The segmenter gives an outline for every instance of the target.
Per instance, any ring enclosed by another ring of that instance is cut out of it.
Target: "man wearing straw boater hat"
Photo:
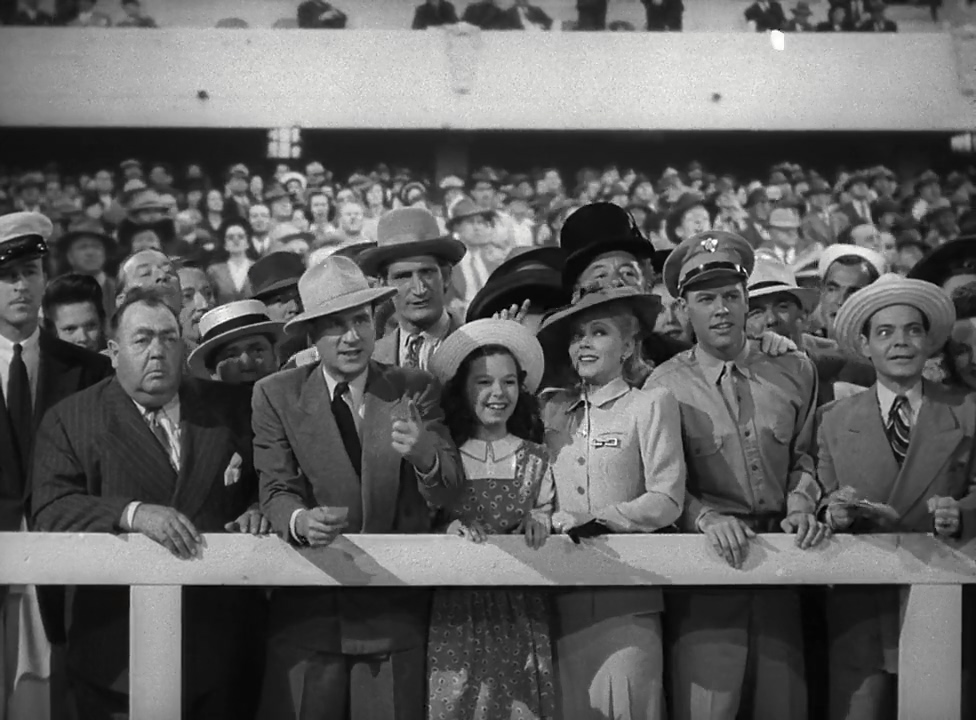
[[[231,302],[213,309],[204,314],[199,323],[200,342],[188,356],[188,366],[191,373],[196,377],[234,383],[252,383],[278,370],[275,350],[283,335],[284,323],[272,320],[266,306],[261,302],[253,299]]]
[[[418,369],[393,367],[371,360],[375,344],[374,311],[377,304],[397,293],[396,288],[371,288],[362,271],[347,257],[331,257],[307,270],[298,283],[304,311],[285,325],[286,331],[305,333],[318,350],[320,362],[277,373],[256,383],[253,400],[255,464],[260,478],[262,506],[275,531],[291,543],[321,547],[331,544],[342,533],[421,533],[430,531],[429,503],[436,507],[452,496],[461,479],[460,460],[443,423],[439,386],[429,374]],[[265,684],[259,717],[270,719],[320,717],[422,720],[425,701],[425,653],[429,592],[410,589],[337,590],[292,588],[273,591]]]
[[[754,251],[742,237],[725,231],[708,231],[683,241],[666,259],[663,275],[668,291],[685,307],[697,338],[696,346],[655,369],[647,387],[667,387],[679,400],[688,474],[686,501],[679,525],[687,532],[703,532],[710,546],[733,567],[741,567],[756,532],[795,532],[799,547],[815,546],[825,537],[826,527],[815,518],[819,494],[811,453],[817,392],[817,373],[810,359],[795,351],[772,358],[747,339],[745,329],[748,300],[746,282],[754,267]],[[794,590],[766,589],[752,590],[726,589],[710,591],[674,591],[668,612],[675,638],[673,646],[673,718],[735,718],[745,697],[742,709],[753,717],[805,718],[807,711],[799,601]]]
[[[867,391],[825,406],[818,432],[818,476],[825,492],[825,518],[835,532],[901,532],[934,533],[945,538],[971,537],[976,529],[976,515],[972,509],[974,497],[974,438],[976,434],[976,402],[973,395],[923,380],[924,363],[948,341],[955,321],[955,308],[947,293],[933,284],[888,273],[851,297],[835,318],[835,336],[845,352],[868,358],[877,372],[877,383]],[[891,588],[866,589],[853,586],[833,589],[828,594],[831,718],[879,719],[893,716],[899,633],[899,592]]]

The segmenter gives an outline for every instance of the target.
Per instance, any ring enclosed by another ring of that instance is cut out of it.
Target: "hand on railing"
[[[700,525],[708,540],[729,565],[737,569],[741,567],[747,553],[749,539],[756,537],[756,533],[738,518],[714,512],[708,512],[701,518]]]
[[[933,496],[929,499],[927,504],[929,512],[933,514],[935,533],[943,537],[957,537],[961,529],[961,516],[958,501],[953,498]]]
[[[255,535],[265,535],[271,533],[271,526],[269,521],[261,512],[258,506],[254,505],[235,520],[225,525],[225,531]]]
[[[142,503],[137,508],[132,520],[132,530],[148,537],[168,549],[174,555],[182,559],[187,559],[200,556],[203,539],[192,523],[185,515],[170,507]]]
[[[807,549],[817,545],[831,536],[831,532],[826,523],[819,522],[813,513],[795,512],[789,514],[781,523],[781,527],[785,533],[796,535],[796,545],[802,549]]]
[[[447,534],[452,535],[457,535],[467,539],[475,543],[483,543],[487,538],[487,534],[482,524],[477,521],[473,521],[469,523],[464,523],[459,520],[455,520],[450,523],[447,530]]]
[[[550,534],[550,529],[548,524],[540,521],[528,514],[519,529],[524,533],[527,545],[534,549],[539,549],[545,544],[546,540]]]
[[[307,510],[302,510],[298,515],[295,522],[296,532],[299,538],[303,539],[310,547],[323,547],[332,543],[335,539],[347,526],[346,514],[337,512],[340,508],[331,508],[322,506]]]

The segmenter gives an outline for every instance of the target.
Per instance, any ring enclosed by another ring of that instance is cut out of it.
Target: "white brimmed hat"
[[[208,366],[210,358],[222,347],[242,337],[257,335],[270,335],[275,343],[283,337],[284,323],[271,320],[267,306],[258,300],[250,299],[231,302],[213,309],[204,314],[200,320],[199,327],[201,338],[200,343],[190,354],[187,360],[188,367],[193,375],[205,379],[211,379],[211,370]]]
[[[819,292],[812,288],[802,288],[798,286],[793,272],[782,261],[759,255],[756,259],[754,269],[748,280],[747,287],[749,300],[778,293],[786,293],[792,295],[803,310],[808,313],[815,308],[819,300]]]
[[[503,347],[510,351],[526,375],[525,388],[530,393],[536,392],[543,376],[544,368],[543,350],[538,340],[527,328],[513,320],[482,319],[473,321],[462,326],[446,338],[430,359],[428,370],[444,385],[455,376],[460,366],[471,353],[483,347],[495,345]]]
[[[828,269],[834,262],[843,257],[858,257],[866,261],[876,269],[879,275],[887,273],[889,269],[886,261],[882,255],[876,251],[855,245],[842,243],[836,243],[829,246],[823,251],[818,264],[818,269],[821,280],[825,280]]]
[[[894,273],[889,273],[882,276],[874,283],[856,292],[841,306],[834,321],[835,338],[842,349],[853,355],[860,355],[860,336],[867,321],[878,311],[896,305],[906,305],[917,308],[928,321],[933,352],[942,347],[950,336],[956,317],[954,305],[948,294],[939,287],[921,280],[908,279]]]
[[[298,289],[304,311],[290,320],[285,326],[285,331],[291,333],[299,326],[311,320],[365,305],[371,305],[394,296],[398,293],[395,288],[371,288],[367,279],[363,272],[353,260],[342,256],[331,256],[311,267],[298,280]]]
[[[559,352],[563,356],[568,348],[570,323],[572,318],[595,308],[607,308],[612,305],[622,306],[631,311],[639,321],[641,337],[647,337],[654,329],[657,317],[662,307],[660,296],[642,292],[634,287],[620,287],[618,288],[599,288],[584,292],[573,304],[549,313],[543,320],[538,332],[538,338],[548,351]]]

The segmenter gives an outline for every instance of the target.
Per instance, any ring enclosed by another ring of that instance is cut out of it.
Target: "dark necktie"
[[[30,383],[26,365],[23,358],[23,346],[15,343],[13,357],[9,369],[8,385],[6,395],[7,407],[21,459],[21,466],[25,473],[29,471],[29,459],[30,437],[32,426],[32,404]]]
[[[894,455],[899,465],[902,465],[907,455],[910,439],[911,426],[910,421],[910,406],[905,396],[899,395],[895,400],[889,413],[887,427],[887,434]]]
[[[423,340],[423,336],[419,334],[413,334],[408,337],[406,344],[406,355],[402,362],[403,367],[412,368],[419,368],[420,364],[420,350]]]
[[[360,440],[350,406],[344,399],[345,393],[349,391],[349,383],[341,382],[336,385],[332,402],[332,410],[343,444],[356,472],[357,476],[361,476],[362,449]]]

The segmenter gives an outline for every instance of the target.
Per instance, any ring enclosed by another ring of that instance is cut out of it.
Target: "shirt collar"
[[[567,407],[566,412],[570,413],[576,410],[584,401],[589,400],[590,406],[601,407],[621,397],[632,389],[622,377],[618,377],[588,395],[581,391],[578,398]]]
[[[695,357],[706,378],[710,385],[717,385],[727,362],[707,352],[701,345],[697,344],[694,350]],[[748,375],[748,363],[751,351],[751,343],[747,340],[744,345],[742,351],[731,361],[744,375]]]
[[[882,415],[882,418],[887,419],[894,402],[899,393],[897,393],[888,388],[879,381],[876,383],[877,393],[877,397]],[[917,417],[923,401],[923,383],[921,379],[913,387],[904,393],[909,403],[913,419]]]
[[[40,329],[39,325],[27,339],[19,343],[22,347],[23,352],[30,352],[34,350],[39,342]],[[0,352],[9,353],[12,357],[15,343],[0,334]]]
[[[420,334],[424,342],[437,341],[443,340],[449,333],[450,329],[451,319],[449,313],[445,310],[439,320],[432,326],[428,329],[421,332]],[[409,332],[401,327],[400,332],[400,345],[401,349],[406,348],[407,342],[410,336]]]
[[[368,369],[367,367],[359,376],[348,382],[353,405],[357,407],[361,405],[365,391]],[[334,397],[335,388],[340,381],[331,375],[323,363],[322,370],[326,383],[330,400]]]
[[[165,405],[160,408],[163,414],[167,416],[174,424],[178,425],[180,417],[180,402],[178,391]],[[156,410],[145,407],[133,399],[133,401],[142,416],[147,419]]]
[[[513,435],[509,435],[502,439],[492,442],[471,438],[461,446],[460,451],[473,458],[483,462],[493,461],[497,462],[512,455],[522,443],[521,439]]]

